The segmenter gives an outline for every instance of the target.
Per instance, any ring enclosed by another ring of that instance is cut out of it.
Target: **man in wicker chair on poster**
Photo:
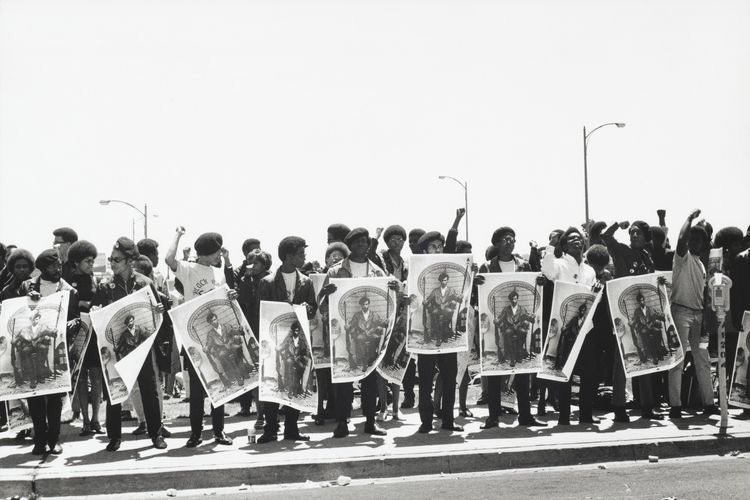
[[[438,277],[439,286],[434,289],[423,303],[429,319],[429,323],[425,327],[425,342],[432,339],[438,347],[444,342],[448,341],[455,333],[452,325],[454,313],[461,302],[461,295],[454,289],[448,286],[449,276],[447,271],[442,271]]]

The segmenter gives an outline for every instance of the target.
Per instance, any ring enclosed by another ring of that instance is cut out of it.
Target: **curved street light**
[[[127,201],[119,200],[107,199],[109,200],[100,200],[99,203],[101,205],[108,205],[112,203],[120,203],[128,206],[137,211],[144,219],[144,238],[148,237],[147,230],[148,232],[148,208],[147,204],[144,204],[144,209],[142,210]]]
[[[587,155],[587,146],[589,138],[592,134],[601,128],[613,125],[620,129],[627,125],[623,122],[610,122],[599,125],[587,133],[585,125],[583,128],[583,142],[584,164],[584,178],[585,200],[585,224],[589,225],[589,207],[588,184]]]
[[[465,201],[465,223],[466,241],[469,241],[468,205],[468,182],[463,182],[458,179],[451,176],[446,176],[442,175],[438,177],[441,180],[448,179],[452,180],[458,184],[464,189]]]

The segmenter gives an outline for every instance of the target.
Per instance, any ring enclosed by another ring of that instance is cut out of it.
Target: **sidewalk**
[[[204,431],[204,443],[193,450],[184,447],[189,434],[189,420],[180,418],[165,422],[173,434],[166,450],[154,450],[148,437],[131,435],[134,425],[124,427],[122,448],[116,453],[105,452],[106,437],[82,438],[78,436],[80,425],[63,425],[64,453],[60,456],[47,455],[42,461],[31,455],[31,440],[19,444],[10,432],[0,435],[0,497],[32,491],[43,496],[57,496],[200,488],[312,481],[333,481],[340,475],[360,478],[477,471],[646,459],[650,454],[661,458],[727,453],[735,450],[750,451],[750,421],[731,418],[727,437],[718,437],[718,417],[706,418],[700,415],[685,418],[677,424],[669,421],[641,421],[633,411],[630,424],[614,424],[611,413],[602,415],[602,423],[597,426],[576,425],[574,411],[572,426],[556,426],[557,413],[553,412],[540,419],[550,424],[545,428],[516,427],[514,415],[502,417],[500,428],[483,431],[479,428],[487,414],[487,407],[472,407],[475,418],[456,420],[466,428],[463,433],[436,431],[427,435],[417,433],[419,418],[416,408],[402,413],[402,421],[382,424],[389,431],[386,437],[372,437],[362,434],[362,416],[353,417],[349,428],[356,430],[346,439],[333,439],[332,434],[334,423],[315,427],[308,414],[300,426],[301,432],[311,435],[311,442],[299,443],[283,441],[261,445],[248,443],[247,430],[255,419],[227,418],[226,432],[236,440],[232,446],[214,445],[210,428]],[[739,410],[731,409],[729,415],[739,415]],[[226,408],[233,415],[233,405]]]

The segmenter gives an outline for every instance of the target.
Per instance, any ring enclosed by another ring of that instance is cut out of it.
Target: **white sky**
[[[642,218],[655,223],[655,208],[666,208],[674,233],[691,208],[700,207],[715,227],[750,224],[750,2],[742,1],[379,1],[65,1],[1,0],[0,5],[0,239],[38,252],[52,243],[51,229],[67,224],[107,253],[118,235],[130,235],[134,211],[122,205],[98,206],[101,198],[124,199],[160,215],[150,221],[150,236],[160,241],[163,255],[178,223],[188,228],[183,247],[205,231],[219,231],[237,262],[244,237],[258,236],[277,262],[276,245],[283,236],[295,233],[309,240],[308,258],[323,259],[326,226],[333,221],[372,229],[394,223],[446,231],[464,200],[461,187],[436,176],[450,175],[468,180],[470,236],[477,255],[483,254],[495,226],[512,225],[517,229],[517,251],[526,252],[530,237],[542,242],[551,229],[583,222],[582,127],[623,120],[627,128],[604,127],[590,139],[589,162],[592,217],[606,221]],[[141,220],[135,238],[143,237]]]

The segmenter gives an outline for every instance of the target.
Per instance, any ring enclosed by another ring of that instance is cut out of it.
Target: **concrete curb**
[[[112,470],[64,475],[39,468],[25,476],[12,473],[0,476],[0,491],[15,493],[32,492],[44,496],[73,496],[166,490],[173,487],[178,490],[233,486],[242,484],[253,485],[335,480],[340,474],[356,478],[376,478],[443,473],[454,473],[571,465],[614,461],[645,460],[650,455],[667,458],[716,454],[720,455],[735,450],[750,451],[750,434],[736,437],[704,436],[655,441],[611,442],[574,446],[538,447],[475,450],[448,454],[419,454],[370,457],[340,461],[322,461],[314,463],[275,463],[251,467],[240,463],[190,468],[158,468],[130,473],[126,470]]]

